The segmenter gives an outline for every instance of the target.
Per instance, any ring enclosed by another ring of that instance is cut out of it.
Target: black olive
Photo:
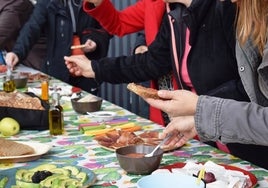
[[[43,170],[45,171],[37,171],[33,174],[32,178],[32,182],[35,183],[39,183],[43,180],[52,175],[53,174],[49,171]]]

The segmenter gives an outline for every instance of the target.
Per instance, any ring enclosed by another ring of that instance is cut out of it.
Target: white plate
[[[90,116],[88,117],[94,118],[95,121],[100,122],[104,122],[112,120],[116,116],[116,112],[108,111],[98,111],[96,112],[88,112],[86,113]]]
[[[46,153],[50,150],[52,146],[47,144],[40,143],[28,142],[22,142],[18,141],[18,143],[21,143],[29,146],[33,148],[35,152],[36,153],[28,155],[14,156],[10,156],[0,157],[0,162],[24,162],[36,160],[40,158],[41,156],[42,155]]]
[[[66,85],[62,85],[58,84],[57,87],[57,92],[62,96],[71,96],[72,94],[72,86]],[[39,83],[30,83],[29,86],[34,86],[32,87],[28,87],[28,92],[31,92],[38,96],[41,96],[41,84]],[[49,95],[50,95],[54,92],[54,88],[52,84],[49,88]]]

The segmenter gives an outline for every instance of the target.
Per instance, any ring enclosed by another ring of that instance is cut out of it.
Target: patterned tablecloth
[[[92,187],[136,187],[136,182],[143,176],[128,174],[120,168],[115,153],[100,146],[92,137],[83,134],[77,129],[80,124],[89,122],[92,120],[87,116],[75,113],[72,109],[69,97],[62,97],[62,104],[64,108],[64,113],[65,131],[64,135],[58,136],[50,136],[48,131],[29,131],[23,130],[17,135],[9,138],[13,140],[37,142],[44,143],[48,143],[53,145],[52,149],[46,154],[37,160],[25,163],[0,163],[0,175],[2,170],[12,170],[12,169],[28,165],[37,165],[45,163],[52,163],[81,166],[92,170],[97,175],[97,180]],[[258,178],[258,185],[255,187],[268,187],[268,171],[262,168],[257,167],[247,162],[233,156],[220,151],[208,145],[201,143],[196,140],[191,140],[184,146],[176,150],[165,153],[161,162],[160,167],[178,162],[186,162],[190,160],[198,162],[205,162],[209,160],[219,164],[232,165],[251,172]],[[127,117],[128,120],[142,126],[144,130],[161,130],[162,127],[136,115],[126,110],[107,101],[103,101],[102,110],[107,110],[116,112],[118,116]]]

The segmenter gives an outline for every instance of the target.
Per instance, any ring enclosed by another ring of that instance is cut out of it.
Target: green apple
[[[7,117],[3,118],[0,122],[0,131],[3,136],[11,136],[17,134],[20,130],[20,126],[18,122],[14,119],[9,117]]]

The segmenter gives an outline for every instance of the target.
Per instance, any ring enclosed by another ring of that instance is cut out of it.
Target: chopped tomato
[[[81,89],[77,87],[72,87],[72,93],[77,93],[81,92]]]
[[[3,73],[7,71],[7,69],[6,65],[0,65],[0,73]]]

